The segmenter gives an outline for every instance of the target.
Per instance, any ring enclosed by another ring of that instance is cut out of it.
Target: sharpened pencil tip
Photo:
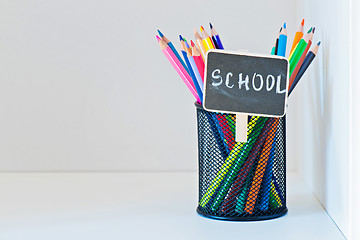
[[[286,29],[286,23],[284,23],[283,28]]]
[[[184,40],[182,36],[180,34],[179,37],[180,41],[183,41]]]
[[[191,39],[191,46],[194,47],[195,45],[193,41]]]
[[[160,37],[163,37],[164,36],[160,30],[157,30],[159,34]]]
[[[318,47],[321,43],[321,41],[320,41],[317,43]]]
[[[311,32],[313,28],[311,27],[308,31],[307,33],[310,33]]]
[[[156,35],[157,41],[159,42],[161,40],[159,36]]]
[[[200,28],[201,32],[205,31],[204,30],[204,27],[202,25]]]
[[[302,26],[304,26],[304,18],[301,23]]]
[[[185,44],[186,48],[190,48],[187,42],[185,40]]]
[[[313,29],[313,34],[315,31],[315,26]]]
[[[210,29],[214,28],[213,27],[211,23],[209,23],[210,25]]]

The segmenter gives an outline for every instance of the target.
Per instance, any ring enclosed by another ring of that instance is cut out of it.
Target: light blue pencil
[[[195,62],[193,56],[189,56],[189,52],[187,52],[188,54],[188,58],[193,71],[195,75],[197,81],[203,93],[204,89],[204,84],[202,80],[201,76],[199,72]],[[185,45],[188,50],[190,48],[187,42],[185,42]]]
[[[287,36],[286,23],[284,23],[284,25],[281,31],[279,36],[278,47],[277,55],[285,57],[286,51],[287,40]]]

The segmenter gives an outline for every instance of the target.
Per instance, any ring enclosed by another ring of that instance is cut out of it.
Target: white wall
[[[13,0],[0,2],[0,144],[0,171],[16,171],[107,170],[193,170],[197,169],[196,126],[194,100],[180,79],[162,54],[155,39],[156,29],[160,29],[177,45],[178,33],[191,39],[193,27],[207,26],[210,20],[220,34],[226,49],[247,49],[253,52],[269,53],[281,24],[286,20],[291,37],[297,28],[299,20],[295,18],[295,6],[293,2],[284,0],[266,1],[213,1],[174,1],[156,0],[152,1],[78,0],[45,1],[37,0],[27,1]],[[288,140],[288,169],[294,170],[296,165],[291,147],[293,139]],[[289,128],[288,135],[292,135]]]
[[[360,222],[360,190],[359,186],[360,180],[360,164],[359,157],[360,135],[360,111],[359,107],[360,99],[360,81],[359,83],[360,76],[359,72],[360,60],[359,61],[360,48],[359,44],[360,40],[360,30],[358,26],[360,25],[360,15],[358,14],[360,9],[360,1],[352,0],[350,3],[350,19],[351,23],[350,28],[351,32],[350,36],[351,44],[350,42],[351,52],[350,54],[351,58],[351,67],[350,71],[351,77],[350,107],[351,111],[350,122],[350,139],[351,143],[350,148],[350,186],[349,184],[350,192],[350,212],[349,210],[350,218],[350,240],[355,240],[360,239],[360,228],[359,230]]]
[[[299,169],[303,176],[318,198],[345,236],[349,238],[349,180],[350,138],[351,134],[350,123],[350,86],[351,82],[350,75],[350,1],[303,0],[298,3],[298,14],[305,17],[309,24],[316,26],[316,34],[315,41],[323,41],[318,55],[299,85],[294,97],[298,100],[296,110],[298,129],[296,133],[298,139],[296,153],[298,157]]]

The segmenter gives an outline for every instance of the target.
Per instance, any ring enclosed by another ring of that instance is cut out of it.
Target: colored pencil
[[[160,47],[164,54],[172,65],[176,71],[180,76],[188,88],[195,98],[196,98],[197,102],[201,104],[201,101],[192,82],[191,78],[185,69],[180,62],[171,49],[166,43],[157,36],[156,36],[158,41],[160,45]]]
[[[322,42],[318,42],[316,46],[311,50],[309,52],[306,56],[293,83],[289,91],[289,96],[298,83],[302,76],[305,72],[313,60],[315,58],[318,51],[319,47],[321,43]]]
[[[276,142],[277,134],[275,134],[274,140],[272,145],[268,162],[265,170],[263,183],[264,187],[262,188],[261,195],[260,197],[262,201],[261,200],[260,208],[262,211],[266,211],[268,209],[270,193],[270,186],[272,171],[273,163],[275,158],[275,154]]]
[[[195,28],[193,29],[196,42],[196,45],[198,49],[199,49],[204,62],[205,62],[205,58],[206,54],[205,48],[203,43],[202,38],[198,32],[197,32]]]
[[[266,138],[265,143],[260,154],[260,159],[258,164],[256,170],[248,196],[247,201],[245,207],[245,211],[250,214],[252,214],[254,209],[254,208],[258,195],[263,179],[263,178],[268,161],[272,145],[273,144],[276,132],[277,126],[279,122],[279,118],[271,118],[272,121],[270,126],[270,130]]]
[[[235,139],[234,135],[233,135],[230,127],[226,118],[223,114],[217,114],[217,119],[221,128],[223,132],[224,137],[226,141],[226,145],[230,151],[231,151],[235,144]]]
[[[205,65],[203,59],[202,59],[200,51],[194,43],[195,42],[191,41],[192,50],[192,54],[197,67],[201,77],[201,78],[204,83],[204,79]]]
[[[287,38],[287,33],[286,24],[285,22],[280,32],[278,43],[278,50],[276,54],[277,55],[285,57],[286,52]]]
[[[211,49],[215,49],[215,47],[211,39],[211,38],[205,30],[203,26],[202,25],[200,29],[202,34],[203,34],[203,38],[202,39],[205,50],[205,56],[207,52],[207,51]]]
[[[307,54],[309,49],[312,44],[312,39],[314,34],[315,28],[311,28],[307,34],[309,39],[308,43],[297,64],[295,68],[290,77],[289,82],[289,89],[290,89],[301,66]]]
[[[165,37],[163,33],[159,30],[157,30],[161,39],[169,46],[175,55],[186,70],[189,74],[189,72],[185,63],[181,57],[180,56],[178,52],[170,40]]]
[[[293,43],[290,51],[290,56],[291,54],[295,48],[298,43],[299,43],[300,39],[302,39],[303,35],[304,21],[304,19],[303,19],[300,25],[298,30],[295,35]]]
[[[222,184],[220,189],[216,196],[214,201],[211,206],[211,211],[217,211],[220,206],[223,202],[226,195],[231,186],[236,184],[236,179],[234,184],[234,179],[240,176],[241,178],[241,173],[238,171],[247,171],[247,168],[243,168],[243,165],[252,150],[253,146],[258,146],[258,144],[254,144],[257,142],[258,138],[262,131],[265,123],[267,119],[266,117],[262,117],[256,122],[255,129],[248,137],[248,141],[244,145],[239,154],[238,159],[232,167],[229,173],[224,180],[224,183]]]
[[[276,46],[272,47],[271,54],[271,55],[275,55],[275,47]]]
[[[228,174],[228,173],[232,168],[234,164],[237,160],[242,150],[246,144],[247,143],[241,142],[237,142],[226,159],[224,164],[223,164],[218,172],[200,201],[199,205],[204,208],[207,203],[208,203],[220,185],[221,183]],[[260,117],[253,116],[249,122],[248,125],[247,132],[248,136],[250,135],[255,128],[258,121]]]
[[[295,49],[294,50],[292,55],[289,60],[290,69],[289,70],[289,74],[291,77],[291,75],[295,69],[296,66],[300,59],[308,44],[309,38],[310,37],[309,35],[305,35],[299,42]]]
[[[275,48],[275,50],[274,55],[278,55],[278,50],[279,40],[279,36],[282,29],[282,27],[281,27],[276,39]]]
[[[251,168],[252,168],[257,157],[269,132],[273,122],[273,118],[261,118],[264,122],[263,128],[259,132],[257,137],[253,141],[252,145],[250,144],[249,148],[249,153],[251,154],[245,156],[244,162],[238,172],[235,181],[233,182],[228,194],[227,194],[226,198],[222,204],[221,211],[229,213],[229,212],[233,211],[236,204],[236,198],[240,193],[247,177],[250,172]],[[214,202],[212,210],[217,210],[218,205]],[[248,142],[250,143],[250,140],[249,138]]]
[[[215,29],[210,22],[210,26],[212,39],[216,49],[224,49],[222,42],[219,35],[218,34]]]
[[[225,145],[226,145],[224,139],[223,133],[217,120],[216,116],[217,115],[210,112],[205,111],[211,130],[213,134],[213,138],[214,138],[221,155],[221,161],[224,161],[228,156],[230,151],[228,149]]]
[[[199,84],[197,80],[194,72],[191,66],[191,64],[187,56],[186,48],[184,40],[180,34],[180,36],[181,50],[186,64],[190,73],[190,76],[192,80],[199,97],[201,102],[199,103],[202,103],[203,99],[203,94]]]
[[[202,92],[203,95],[204,87],[204,83],[198,69],[194,59],[192,55],[192,51],[187,42],[185,42],[185,44],[187,56],[191,65],[191,67],[195,75],[198,85],[199,85]]]

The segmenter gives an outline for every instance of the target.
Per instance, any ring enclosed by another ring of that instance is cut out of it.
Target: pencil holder
[[[200,215],[215,219],[233,221],[251,221],[271,219],[282,216],[287,213],[286,200],[286,135],[285,117],[279,118],[273,118],[253,116],[249,116],[247,132],[248,136],[247,143],[235,142],[235,115],[210,112],[203,109],[201,105],[195,103],[197,113],[198,135],[199,181],[199,204],[196,210]]]

